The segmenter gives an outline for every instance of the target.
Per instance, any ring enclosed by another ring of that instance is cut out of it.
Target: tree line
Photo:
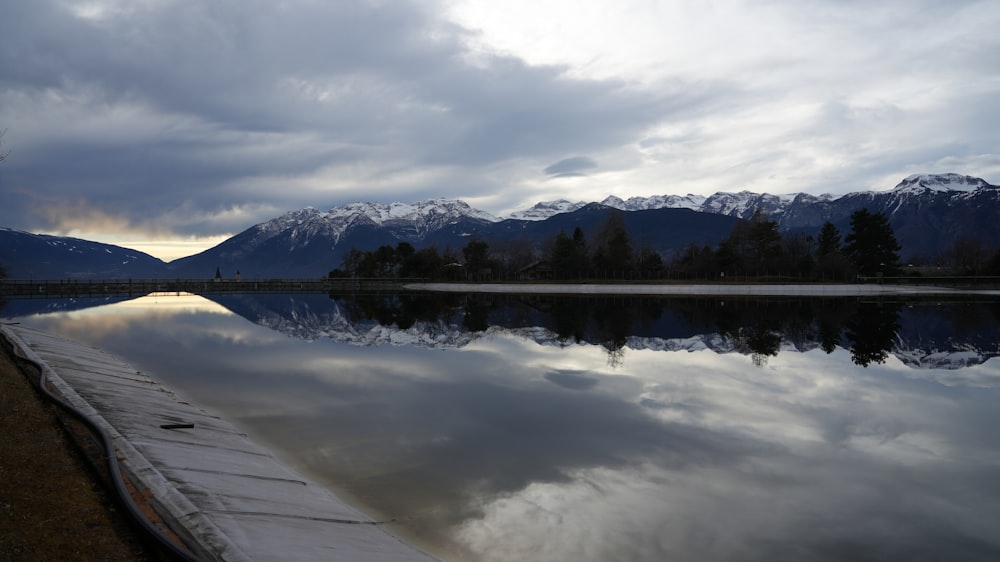
[[[340,267],[330,272],[330,277],[384,278],[388,277],[478,281],[507,280],[651,280],[663,279],[694,280],[854,280],[860,277],[899,276],[906,272],[900,261],[901,248],[885,214],[860,208],[850,216],[850,231],[844,236],[832,222],[826,222],[815,236],[798,232],[781,234],[777,223],[758,210],[750,219],[737,222],[726,237],[716,247],[692,244],[668,259],[647,246],[637,246],[629,236],[622,212],[612,209],[591,241],[579,226],[569,233],[562,229],[539,248],[527,241],[496,241],[492,245],[475,237],[459,250],[447,248],[441,253],[435,246],[418,250],[406,241],[364,252],[353,247],[344,257]],[[952,253],[956,266],[952,273],[968,275],[1000,275],[1000,249],[992,249],[978,241],[960,240]]]
[[[716,248],[691,246],[675,259],[674,265],[689,276],[708,277],[714,272],[721,278],[728,276],[762,278],[794,277],[815,280],[851,280],[859,277],[896,276],[902,273],[899,253],[901,248],[885,215],[861,209],[852,214],[850,221],[851,231],[845,236],[829,221],[825,222],[816,236],[799,233],[780,234],[776,221],[770,220],[759,210],[748,220],[737,223],[726,238]]]

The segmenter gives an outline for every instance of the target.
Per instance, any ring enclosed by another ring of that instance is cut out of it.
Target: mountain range
[[[537,253],[562,229],[569,233],[578,226],[592,240],[612,208],[621,210],[629,233],[636,246],[654,250],[667,259],[693,244],[713,246],[725,238],[738,220],[750,218],[757,209],[765,213],[786,233],[816,234],[826,220],[832,222],[844,234],[850,231],[850,214],[861,208],[886,214],[901,246],[903,259],[936,256],[951,249],[959,239],[976,239],[990,247],[1000,247],[1000,188],[979,178],[955,174],[909,176],[890,191],[861,191],[840,196],[799,193],[791,195],[721,192],[711,195],[666,195],[623,199],[612,196],[598,202],[545,201],[501,219],[458,200],[436,199],[409,204],[355,203],[323,211],[310,207],[290,212],[254,226],[201,253],[165,263],[139,251],[71,238],[32,234],[0,228],[0,262],[12,279],[112,278],[133,277],[211,277],[218,267],[228,277],[239,271],[244,278],[319,277],[339,266],[344,255],[353,248],[364,251],[405,241],[417,248],[433,246],[458,250],[475,236],[496,249],[509,244],[529,245]]]

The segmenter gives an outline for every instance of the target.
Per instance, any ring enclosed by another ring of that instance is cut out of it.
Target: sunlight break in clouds
[[[132,224],[124,217],[106,212],[83,201],[63,201],[37,206],[38,212],[43,215],[51,226],[44,233],[88,239],[100,238],[105,243],[112,244],[146,253],[165,261],[169,261],[194,254],[224,241],[233,234],[227,233],[210,236],[177,236],[165,228],[146,227]]]

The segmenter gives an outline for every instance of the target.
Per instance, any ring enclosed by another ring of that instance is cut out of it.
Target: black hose
[[[110,437],[103,429],[82,413],[48,390],[46,386],[46,373],[44,367],[23,354],[17,345],[8,340],[16,356],[20,359],[33,365],[40,373],[38,387],[44,395],[75,419],[81,422],[95,435],[102,444],[116,494],[120,502],[125,506],[128,513],[147,535],[155,541],[172,556],[185,562],[198,562],[202,560],[180,546],[165,534],[144,515],[132,497],[121,474],[121,469]]]

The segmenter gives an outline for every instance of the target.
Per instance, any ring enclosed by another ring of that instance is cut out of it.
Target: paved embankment
[[[525,283],[411,283],[403,285],[405,289],[447,292],[487,293],[580,294],[683,295],[784,296],[866,296],[889,295],[962,295],[966,294],[996,296],[1000,295],[999,290],[967,290],[928,286],[864,284],[777,284],[773,285],[755,284],[617,284]]]
[[[228,423],[182,401],[168,389],[118,359],[99,350],[40,331],[14,326],[1,326],[0,332],[26,357],[40,366],[48,383],[61,398],[99,427],[112,440],[123,473],[196,557],[207,560],[291,560],[430,561],[435,559],[396,539],[382,527],[329,492],[286,467]]]

